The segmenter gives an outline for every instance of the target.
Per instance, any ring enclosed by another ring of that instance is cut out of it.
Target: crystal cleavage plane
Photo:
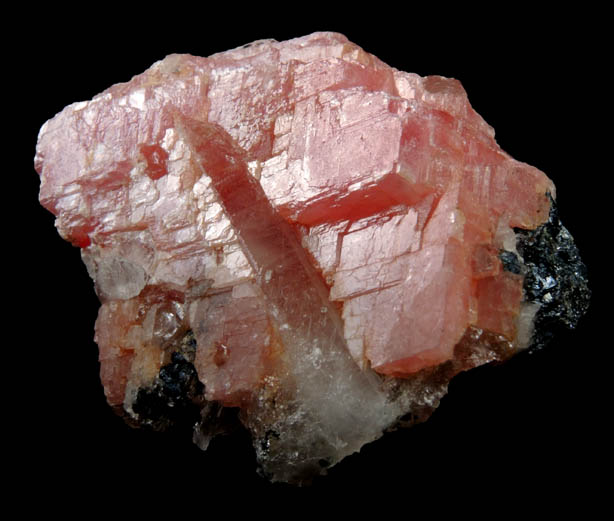
[[[252,435],[261,471],[272,480],[304,483],[405,419],[426,420],[445,394],[450,379],[460,372],[547,342],[553,322],[573,328],[589,306],[586,272],[573,241],[557,217],[554,184],[541,171],[511,158],[495,143],[493,130],[471,107],[459,81],[437,76],[422,77],[396,70],[336,33],[318,33],[284,42],[266,40],[205,58],[172,54],[126,83],[115,85],[89,101],[70,105],[41,128],[34,164],[41,178],[40,203],[54,214],[59,235],[79,247],[101,303],[95,328],[106,400],[130,422],[162,430],[186,420],[194,427],[194,441],[205,449],[211,437],[224,430],[222,411],[234,410]]]

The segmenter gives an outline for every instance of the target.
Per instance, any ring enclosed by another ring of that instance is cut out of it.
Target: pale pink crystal
[[[292,479],[321,459],[334,462],[375,438],[411,408],[433,408],[446,388],[437,385],[430,399],[419,398],[414,387],[447,362],[445,381],[462,369],[508,355],[527,345],[518,335],[523,276],[503,271],[498,253],[507,247],[513,227],[533,229],[547,220],[554,185],[541,171],[508,157],[496,144],[493,130],[473,111],[459,82],[436,76],[424,78],[393,69],[336,33],[318,33],[286,42],[264,41],[206,58],[172,54],[126,84],[115,85],[92,100],[69,106],[42,127],[35,162],[41,178],[40,202],[56,215],[60,235],[80,247],[102,303],[95,329],[107,399],[139,420],[133,406],[139,389],[150,386],[186,331],[192,331],[197,343],[194,364],[208,400],[244,409],[246,425],[261,439],[274,429],[281,460],[292,461],[275,473],[278,479]],[[478,353],[471,361],[457,362],[455,352],[461,345]],[[403,377],[402,383],[380,375]]]

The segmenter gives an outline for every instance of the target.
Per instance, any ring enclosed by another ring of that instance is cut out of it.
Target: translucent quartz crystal
[[[179,406],[196,410],[195,439],[203,448],[217,431],[218,408],[238,408],[241,422],[251,430],[260,465],[272,479],[302,482],[371,441],[403,418],[426,419],[445,393],[450,379],[460,371],[509,356],[541,340],[534,325],[554,318],[572,327],[589,304],[584,269],[571,238],[556,217],[554,185],[541,171],[508,157],[495,143],[493,130],[473,111],[459,82],[438,76],[422,77],[393,69],[337,33],[318,33],[285,42],[263,41],[206,58],[172,54],[126,84],[115,85],[88,102],[71,104],[41,128],[35,163],[41,177],[40,202],[56,215],[60,236],[79,247],[102,303],[95,329],[107,401],[136,423],[164,429],[173,423]],[[555,255],[565,250],[565,262]]]

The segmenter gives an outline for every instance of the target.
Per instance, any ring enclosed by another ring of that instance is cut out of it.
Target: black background
[[[12,482],[20,494],[35,496],[39,506],[69,510],[84,499],[92,505],[130,503],[138,508],[150,506],[198,505],[202,512],[220,506],[230,512],[247,502],[254,509],[278,510],[282,499],[293,498],[295,507],[323,507],[326,499],[342,505],[372,505],[384,512],[408,514],[426,502],[435,514],[447,504],[469,507],[495,499],[502,509],[533,500],[542,507],[578,504],[589,509],[601,495],[597,471],[607,466],[609,454],[600,443],[608,408],[601,403],[603,381],[597,371],[612,344],[601,321],[609,282],[606,278],[608,225],[603,183],[611,171],[596,123],[606,119],[609,84],[603,76],[606,63],[597,12],[554,12],[539,17],[532,11],[459,13],[436,8],[422,12],[410,4],[403,8],[346,6],[333,17],[326,8],[296,5],[276,19],[270,6],[247,13],[236,5],[217,13],[149,6],[133,14],[108,9],[34,14],[17,22],[19,36],[10,66],[8,109],[14,111],[18,137],[5,143],[5,152],[12,155],[16,145],[19,165],[5,173],[19,188],[11,193],[5,225],[9,228],[12,268],[5,291],[11,310],[5,322],[18,331],[17,338],[6,342],[5,372],[14,380],[6,394],[5,429],[16,435],[16,443],[6,447],[6,457],[19,455]],[[594,294],[591,309],[576,331],[563,335],[544,351],[519,357],[502,366],[480,368],[457,377],[438,410],[426,424],[390,434],[343,461],[308,489],[268,483],[258,477],[248,435],[237,435],[216,440],[205,454],[185,439],[131,429],[107,407],[98,377],[97,349],[92,337],[98,302],[77,250],[61,240],[53,227],[53,216],[37,205],[38,178],[32,166],[37,133],[42,124],[69,103],[86,100],[115,83],[126,81],[169,53],[177,52],[205,56],[263,38],[284,40],[317,30],[336,30],[395,68],[425,75],[437,74],[460,79],[474,108],[496,129],[497,142],[515,158],[540,168],[555,181],[562,220],[574,236],[588,268]]]

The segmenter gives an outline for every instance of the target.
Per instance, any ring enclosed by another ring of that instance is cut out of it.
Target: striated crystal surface
[[[572,239],[557,217],[554,185],[542,171],[509,157],[495,142],[493,129],[473,110],[459,81],[437,76],[422,77],[393,69],[337,33],[318,33],[285,42],[265,40],[206,58],[172,54],[126,83],[114,86],[89,101],[70,105],[41,128],[34,166],[41,177],[40,202],[55,215],[59,235],[79,247],[101,302],[95,338],[100,350],[101,377],[107,399],[130,422],[162,430],[184,420],[194,425],[194,441],[202,447],[227,428],[225,411],[236,410],[241,423],[251,431],[261,469],[270,479],[303,483],[400,423],[426,419],[437,406],[453,375],[478,365],[506,359],[525,348],[544,345],[554,322],[573,328],[587,308],[590,295],[584,267]]]

